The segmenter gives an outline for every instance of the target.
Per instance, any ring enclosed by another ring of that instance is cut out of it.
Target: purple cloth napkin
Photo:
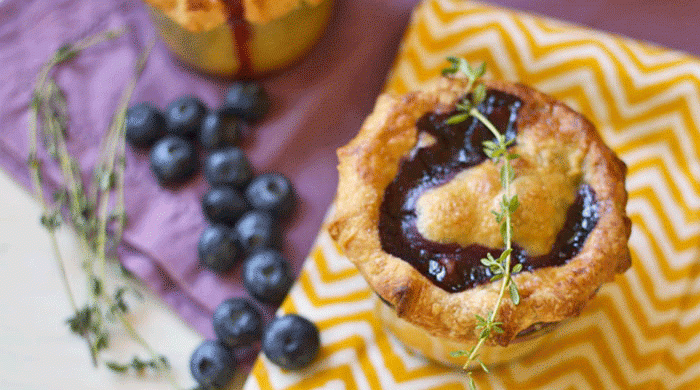
[[[284,253],[297,275],[335,192],[336,180],[335,149],[350,139],[372,107],[391,64],[415,0],[337,0],[329,27],[315,49],[295,66],[261,81],[271,96],[272,109],[264,121],[253,126],[251,134],[242,147],[253,164],[256,173],[279,171],[291,178],[300,197],[300,208],[285,229]],[[129,26],[131,32],[115,41],[90,49],[60,69],[56,78],[66,92],[70,115],[70,147],[87,178],[98,154],[99,141],[105,132],[122,90],[131,75],[136,58],[155,33],[143,4],[136,0],[113,2],[78,0],[42,1],[8,0],[0,3],[0,59],[4,79],[0,86],[0,165],[23,185],[30,188],[26,164],[28,149],[26,133],[31,88],[42,63],[63,43],[109,27]],[[206,224],[199,201],[209,186],[200,174],[184,187],[175,191],[159,188],[150,172],[147,153],[128,148],[125,191],[128,222],[120,252],[121,262],[155,291],[187,321],[207,338],[213,337],[210,313],[225,298],[246,295],[241,283],[240,266],[225,276],[218,276],[198,266],[197,241]],[[163,44],[158,43],[153,51],[131,102],[150,101],[163,108],[172,100],[185,94],[195,94],[212,108],[221,104],[228,81],[192,72],[172,57]],[[52,163],[45,165],[45,177],[49,189],[55,189],[60,176]],[[261,304],[269,317],[275,309]]]

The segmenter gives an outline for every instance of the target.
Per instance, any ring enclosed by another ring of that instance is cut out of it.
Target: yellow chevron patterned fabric
[[[475,373],[479,389],[700,389],[700,179],[700,61],[688,55],[538,17],[460,0],[426,0],[416,9],[385,87],[387,91],[401,93],[418,88],[438,76],[447,56],[463,56],[473,63],[487,61],[490,77],[523,82],[563,100],[594,122],[606,141],[628,165],[629,214],[634,224],[630,243],[634,266],[603,289],[578,319],[556,330],[549,347],[529,357],[493,369],[490,374]],[[315,364],[300,372],[284,372],[262,357],[258,359],[244,389],[469,389],[464,374],[428,362],[407,352],[394,338],[386,333],[373,313],[373,296],[361,277],[322,231],[299,279],[280,310],[284,312],[300,312],[317,323],[322,332],[322,350]]]

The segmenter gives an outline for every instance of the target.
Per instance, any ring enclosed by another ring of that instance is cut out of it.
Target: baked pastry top
[[[233,9],[241,13],[246,21],[258,24],[264,24],[280,18],[297,8],[305,5],[316,6],[323,0],[144,0],[150,5],[160,10],[181,26],[193,32],[209,30],[227,21]]]
[[[476,119],[449,126],[444,121],[456,113],[455,105],[466,96],[467,80],[450,76],[428,89],[401,96],[382,95],[356,137],[338,150],[339,180],[335,213],[329,225],[329,232],[375,291],[403,319],[420,326],[436,336],[466,342],[478,340],[475,314],[486,317],[498,294],[499,282],[490,282],[490,271],[479,262],[488,252],[497,257],[503,249],[502,235],[491,210],[498,210],[503,195],[498,166],[483,153],[482,142],[494,138]],[[510,150],[520,156],[512,162],[516,174],[512,185],[521,203],[513,216],[513,263],[522,263],[523,271],[513,275],[522,299],[517,307],[508,300],[501,306],[496,320],[502,322],[503,334],[493,334],[490,344],[505,345],[532,330],[577,315],[602,285],[631,266],[627,244],[631,223],[625,212],[627,196],[624,186],[626,167],[605,144],[589,121],[562,103],[523,85],[487,79],[487,98],[478,108],[508,138],[516,138]]]

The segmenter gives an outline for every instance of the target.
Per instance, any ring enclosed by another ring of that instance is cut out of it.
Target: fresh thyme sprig
[[[47,229],[59,271],[73,314],[67,321],[71,331],[80,336],[87,342],[93,363],[96,367],[102,362],[113,371],[122,372],[131,369],[139,373],[148,368],[167,373],[170,381],[175,384],[165,357],[155,352],[138,333],[128,318],[129,307],[124,297],[130,289],[124,286],[108,286],[106,267],[110,249],[115,248],[120,240],[126,219],[124,210],[125,118],[127,107],[153,44],[148,47],[138,59],[133,76],[124,90],[101,148],[101,152],[89,188],[85,188],[79,166],[68,150],[68,112],[66,98],[53,77],[55,68],[76,56],[86,49],[122,35],[123,29],[100,33],[60,47],[42,67],[37,78],[32,97],[28,130],[29,148],[28,164],[35,195],[42,208],[41,224]],[[60,250],[55,233],[63,221],[65,213],[76,232],[81,254],[81,263],[85,276],[88,299],[84,306],[78,307],[66,273],[65,262]],[[109,346],[107,323],[116,321],[137,344],[146,350],[150,357],[146,360],[135,357],[126,363],[118,363],[101,358],[101,352]],[[47,199],[44,192],[38,148],[39,136],[47,153],[59,165],[63,183],[61,188],[54,193],[52,202]]]
[[[496,165],[503,161],[500,170],[500,181],[504,192],[499,204],[500,210],[492,211],[499,226],[505,248],[498,258],[494,258],[489,252],[486,258],[480,260],[482,265],[489,268],[493,275],[491,281],[501,280],[499,293],[492,309],[485,318],[476,314],[476,328],[480,331],[477,343],[468,351],[455,351],[452,356],[467,356],[467,360],[463,367],[465,371],[472,362],[477,362],[486,373],[489,369],[479,358],[479,350],[488,339],[495,333],[503,333],[502,323],[495,320],[505,297],[506,289],[513,304],[518,305],[520,301],[520,295],[516,284],[512,279],[512,274],[522,271],[521,263],[511,267],[512,239],[513,234],[512,217],[519,205],[517,194],[513,194],[512,184],[515,178],[515,174],[512,161],[519,156],[507,150],[516,140],[507,140],[505,135],[498,131],[488,118],[478,111],[478,107],[486,97],[486,87],[478,81],[485,74],[485,62],[476,68],[472,68],[467,61],[461,58],[449,57],[450,67],[443,70],[443,75],[461,73],[467,77],[467,90],[471,94],[456,105],[458,113],[447,119],[446,124],[456,124],[473,117],[483,124],[495,137],[495,142],[488,140],[483,142],[483,151]],[[470,370],[468,373],[470,389],[475,390],[476,386]]]

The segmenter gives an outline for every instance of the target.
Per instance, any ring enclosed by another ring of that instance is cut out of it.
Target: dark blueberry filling
[[[437,140],[433,145],[418,149],[402,162],[397,176],[385,191],[380,210],[379,231],[383,250],[408,262],[439,287],[449,292],[458,292],[489,281],[492,275],[489,269],[480,264],[480,259],[491,253],[495,258],[501,254],[503,248],[489,248],[475,244],[464,247],[457,244],[443,244],[428,240],[419,233],[416,224],[416,202],[425,191],[449,182],[460,171],[479,164],[487,159],[482,146],[485,140],[495,140],[490,131],[474,118],[455,125],[446,125],[445,120],[457,112],[442,113],[432,112],[424,115],[416,123],[418,131],[428,133]],[[524,249],[514,245],[512,265],[521,263],[525,272],[538,268],[563,264],[578,253],[598,220],[598,212],[594,190],[584,183],[579,189],[575,200],[568,210],[564,226],[559,233],[550,253],[539,256],[530,256]],[[516,122],[522,101],[515,96],[490,89],[485,99],[478,108],[508,139],[514,139],[517,133]]]

